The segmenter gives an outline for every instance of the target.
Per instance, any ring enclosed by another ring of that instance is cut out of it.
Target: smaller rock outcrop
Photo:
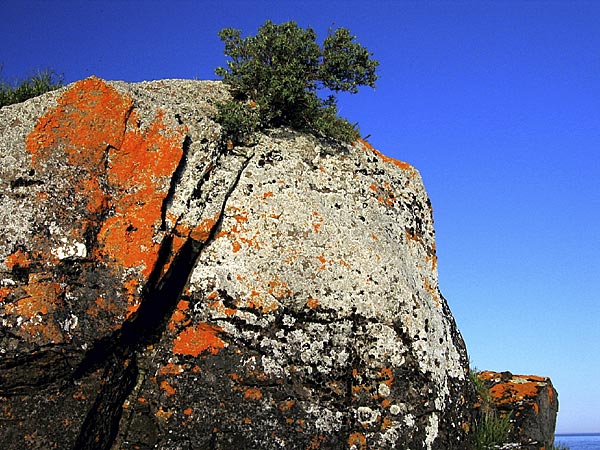
[[[483,381],[489,391],[493,408],[497,410],[499,417],[505,417],[510,414],[512,426],[508,438],[508,444],[502,448],[517,448],[525,450],[540,450],[552,448],[558,407],[558,395],[549,378],[529,375],[514,375],[509,372],[500,372],[485,371],[478,374],[479,379]]]

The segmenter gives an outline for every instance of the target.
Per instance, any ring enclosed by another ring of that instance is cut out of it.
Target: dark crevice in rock
[[[75,445],[74,449],[96,450],[105,450],[110,448],[117,434],[124,401],[134,388],[138,370],[135,355],[146,346],[158,342],[170,317],[174,311],[197,260],[203,249],[213,241],[220,227],[228,199],[235,190],[243,172],[251,160],[251,155],[243,163],[222,202],[219,218],[210,230],[208,237],[204,242],[188,238],[177,254],[172,258],[172,237],[166,237],[161,246],[158,261],[143,290],[141,304],[136,314],[111,336],[96,344],[87,354],[85,359],[76,371],[74,378],[81,377],[96,368],[105,367],[104,385],[86,419]],[[169,261],[172,261],[166,273],[165,268]]]
[[[72,450],[109,450],[118,432],[118,426],[121,416],[123,403],[135,385],[137,374],[137,366],[134,356],[121,355],[113,354],[108,363],[102,378],[105,382],[102,386],[101,391],[97,397],[83,424],[79,435]]]
[[[166,215],[168,209],[174,196],[176,187],[180,181],[185,168],[187,164],[189,150],[192,143],[192,138],[188,135],[186,135],[182,145],[182,156],[176,169],[170,181],[170,184],[166,199],[163,203],[161,209],[161,230],[167,230]]]

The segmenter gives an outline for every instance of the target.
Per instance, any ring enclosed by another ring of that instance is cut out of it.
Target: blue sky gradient
[[[598,300],[600,269],[600,1],[284,1],[42,1],[21,0],[4,2],[0,30],[2,77],[10,80],[47,66],[63,73],[67,83],[93,74],[106,79],[136,81],[166,78],[215,79],[214,68],[226,63],[217,31],[230,26],[252,35],[267,18],[277,23],[292,20],[315,29],[322,39],[330,27],[348,27],[381,63],[376,90],[364,89],[357,95],[340,95],[340,114],[359,124],[361,131],[382,153],[411,163],[421,172],[434,208],[441,287],[466,341],[473,365],[483,369],[550,376],[559,392],[560,408],[557,432],[600,432],[600,355],[600,308]]]

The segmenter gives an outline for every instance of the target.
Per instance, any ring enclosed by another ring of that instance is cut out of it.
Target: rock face
[[[558,408],[558,395],[549,378],[529,375],[514,375],[509,372],[499,372],[484,371],[477,376],[484,382],[490,393],[493,406],[502,418],[510,414],[512,429],[509,435],[509,445],[505,448],[517,448],[527,450],[540,450],[552,448]]]
[[[472,390],[465,347],[438,285],[432,211],[418,171],[406,164],[384,156],[364,142],[344,147],[285,129],[259,136],[256,145],[225,151],[219,141],[219,126],[213,121],[216,103],[229,95],[219,82],[171,80],[132,84],[90,78],[22,104],[0,109],[0,193],[3,207],[0,211],[0,356],[0,447],[4,449],[279,449],[334,448],[465,449],[472,424],[471,409]]]

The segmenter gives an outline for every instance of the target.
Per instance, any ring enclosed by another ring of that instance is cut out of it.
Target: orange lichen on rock
[[[208,240],[212,231],[219,219],[219,215],[217,213],[213,218],[209,218],[204,220],[191,230],[189,237],[196,241],[200,242],[204,242]]]
[[[8,269],[11,270],[15,267],[28,268],[31,263],[31,259],[29,253],[21,250],[17,250],[17,251],[6,257],[5,264]]]
[[[196,357],[202,352],[207,351],[214,355],[218,353],[220,349],[225,348],[225,342],[217,336],[223,331],[220,327],[215,326],[205,323],[200,324],[186,328],[178,335],[174,342],[173,352],[177,354],[188,355]]]
[[[485,371],[478,374],[479,378],[486,381],[492,381],[496,383],[489,390],[495,403],[500,404],[509,404],[522,401],[533,400],[538,396],[541,388],[547,385],[548,379],[544,377],[525,375],[510,375],[510,377],[505,377],[501,374],[495,372]],[[549,392],[554,390],[550,387]]]
[[[184,368],[181,364],[168,363],[160,369],[159,374],[163,375],[176,374],[174,375],[179,374],[184,372]]]
[[[490,393],[497,403],[512,403],[519,401],[536,397],[538,393],[538,384],[534,381],[526,381],[524,382],[514,382],[500,383],[495,385],[490,389]]]
[[[403,170],[413,169],[411,168],[413,167],[409,164],[384,155],[373,147],[370,143],[362,139],[358,139],[358,142],[365,148],[369,150],[379,157],[382,161],[387,163],[391,163]]]
[[[185,300],[180,300],[178,303],[176,308],[172,315],[170,320],[168,324],[168,328],[172,331],[174,331],[177,325],[184,321],[187,317],[186,312],[189,307],[189,302]]]
[[[38,335],[53,343],[58,343],[64,340],[63,334],[52,316],[44,317],[52,312],[60,306],[62,290],[60,284],[52,281],[45,280],[42,274],[29,274],[29,284],[22,287],[26,295],[14,302],[5,304],[4,307],[7,314],[20,317],[23,322],[20,327],[20,332],[26,340],[35,340]],[[6,296],[10,293],[6,291]]]
[[[115,214],[106,220],[98,236],[102,248],[101,253],[107,258],[116,262],[126,269],[139,267],[143,276],[148,277],[153,269],[157,259],[160,243],[154,239],[161,224],[163,203],[168,193],[171,177],[175,171],[183,154],[182,145],[184,134],[184,129],[167,129],[164,123],[164,113],[159,111],[156,119],[145,131],[137,127],[137,118],[132,113],[131,125],[125,134],[120,148],[111,149],[108,156],[108,180],[110,185],[117,190],[113,200]]]
[[[263,395],[259,388],[249,388],[244,391],[244,399],[254,400],[258,400],[262,399]]]
[[[46,160],[56,144],[67,144],[65,151],[69,159],[69,164],[91,168],[100,167],[107,146],[120,147],[127,119],[133,106],[132,99],[119,93],[100,79],[92,77],[77,82],[57,100],[57,106],[39,119],[33,132],[27,137],[26,148],[31,153],[34,166],[41,160]]]
[[[175,394],[176,392],[176,390],[165,380],[163,380],[160,384],[161,389],[163,389],[167,394],[167,396],[171,396]]]
[[[306,302],[306,304],[309,308],[314,309],[318,308],[320,301],[319,303],[319,299],[315,298],[309,298]]]
[[[348,446],[355,449],[359,450],[365,450],[367,447],[367,441],[365,435],[361,433],[357,432],[355,432],[350,435],[348,439]]]

